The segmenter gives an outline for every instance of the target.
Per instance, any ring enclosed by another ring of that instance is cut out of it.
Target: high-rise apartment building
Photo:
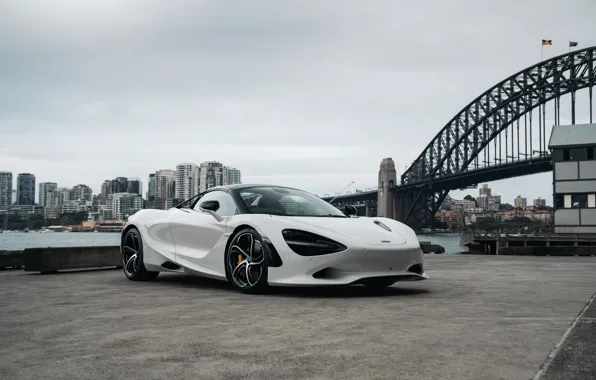
[[[127,193],[134,194],[141,196],[142,194],[142,183],[140,179],[138,178],[128,178],[127,185]]]
[[[538,198],[533,200],[533,205],[535,208],[538,207],[545,207],[546,205],[546,199],[541,199],[543,198],[539,197]]]
[[[527,205],[527,198],[523,197],[520,196],[522,195],[518,195],[515,199],[514,197],[514,207],[519,208],[525,208]]]
[[[35,205],[35,175],[28,173],[19,173],[17,177],[17,205]]]
[[[54,191],[55,191],[57,187],[57,183],[53,182],[43,182],[39,184],[38,204],[43,207],[52,205],[52,199],[54,195]]]
[[[112,180],[111,181],[111,193],[126,193],[128,189],[128,178],[124,177],[118,177]]]
[[[174,198],[175,192],[175,171],[167,169],[157,171],[155,176],[156,184],[156,199],[170,199]]]
[[[54,190],[54,194],[52,197],[52,206],[60,207],[64,204],[63,203],[68,201],[73,200],[71,189],[64,187],[59,187]]]
[[[182,200],[188,199],[197,194],[199,189],[198,184],[199,179],[198,176],[199,171],[197,165],[192,163],[182,163],[176,166],[176,187],[175,198]]]
[[[241,174],[240,170],[237,169],[232,167],[228,167],[224,166],[223,175],[223,185],[241,184]]]
[[[113,193],[108,196],[107,209],[111,211],[112,218],[119,220],[124,220],[143,208],[143,200],[141,196],[137,194],[125,192],[126,193]]]
[[[5,210],[9,208],[12,204],[13,183],[13,179],[12,172],[8,172],[0,171],[0,210]]]
[[[223,185],[223,165],[216,161],[207,161],[200,164],[199,175],[199,191],[203,192],[210,188]]]
[[[92,189],[88,186],[83,184],[79,184],[79,185],[74,186],[71,190],[70,198],[75,201],[80,200],[84,200],[90,202],[92,201]]]
[[[479,196],[491,196],[491,188],[488,187],[488,184],[482,184],[482,185],[479,189]]]

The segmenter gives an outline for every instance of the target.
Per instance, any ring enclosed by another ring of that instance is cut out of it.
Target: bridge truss
[[[561,96],[570,95],[570,124],[576,124],[576,92],[588,88],[589,123],[594,123],[593,100],[593,88],[596,81],[596,46],[552,58],[529,67],[507,78],[479,96],[453,117],[442,130],[438,133],[401,177],[401,185],[395,188],[400,211],[396,218],[414,227],[427,227],[450,190],[462,188],[484,181],[502,179],[551,170],[551,160],[547,145],[547,120],[550,125],[559,125],[561,120]],[[552,112],[547,109],[548,102],[552,103]]]

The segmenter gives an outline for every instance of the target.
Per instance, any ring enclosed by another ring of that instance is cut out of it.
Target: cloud
[[[155,169],[173,167],[180,162],[218,160],[242,170],[245,180],[285,183],[320,192],[336,192],[354,179],[357,187],[375,187],[380,159],[393,156],[399,171],[414,160],[434,136],[463,106],[495,83],[540,59],[541,38],[553,39],[555,45],[544,50],[546,57],[567,52],[567,39],[578,40],[582,46],[595,45],[592,16],[596,11],[594,1],[502,1],[497,8],[492,2],[438,1],[400,2],[381,0],[365,5],[360,1],[302,1],[154,0],[52,1],[11,0],[0,3],[0,150],[3,154],[0,170],[37,173],[38,181],[54,180],[64,185],[87,183],[97,192],[103,180],[121,175],[145,178]],[[512,189],[527,188],[528,197],[550,197],[550,182],[543,178],[540,187],[524,178],[496,184],[495,191],[513,199]],[[585,119],[586,107],[579,111]]]

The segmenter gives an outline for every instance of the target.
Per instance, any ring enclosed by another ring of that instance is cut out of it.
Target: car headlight
[[[343,251],[347,249],[347,247],[330,239],[305,231],[289,229],[284,229],[282,232],[283,237],[290,248],[297,254],[303,256],[315,256],[335,253]]]

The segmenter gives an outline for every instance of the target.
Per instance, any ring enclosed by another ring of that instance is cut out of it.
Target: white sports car
[[[392,219],[377,217],[357,217],[353,207],[349,207],[343,212],[311,193],[287,187],[264,185],[231,185],[212,188],[168,210],[144,209],[134,214],[123,229],[121,240],[121,249],[124,273],[131,280],[154,280],[161,271],[191,273],[229,281],[235,288],[245,292],[262,292],[269,286],[303,286],[361,284],[373,287],[387,287],[398,281],[424,280],[423,254],[414,231],[406,225]]]

